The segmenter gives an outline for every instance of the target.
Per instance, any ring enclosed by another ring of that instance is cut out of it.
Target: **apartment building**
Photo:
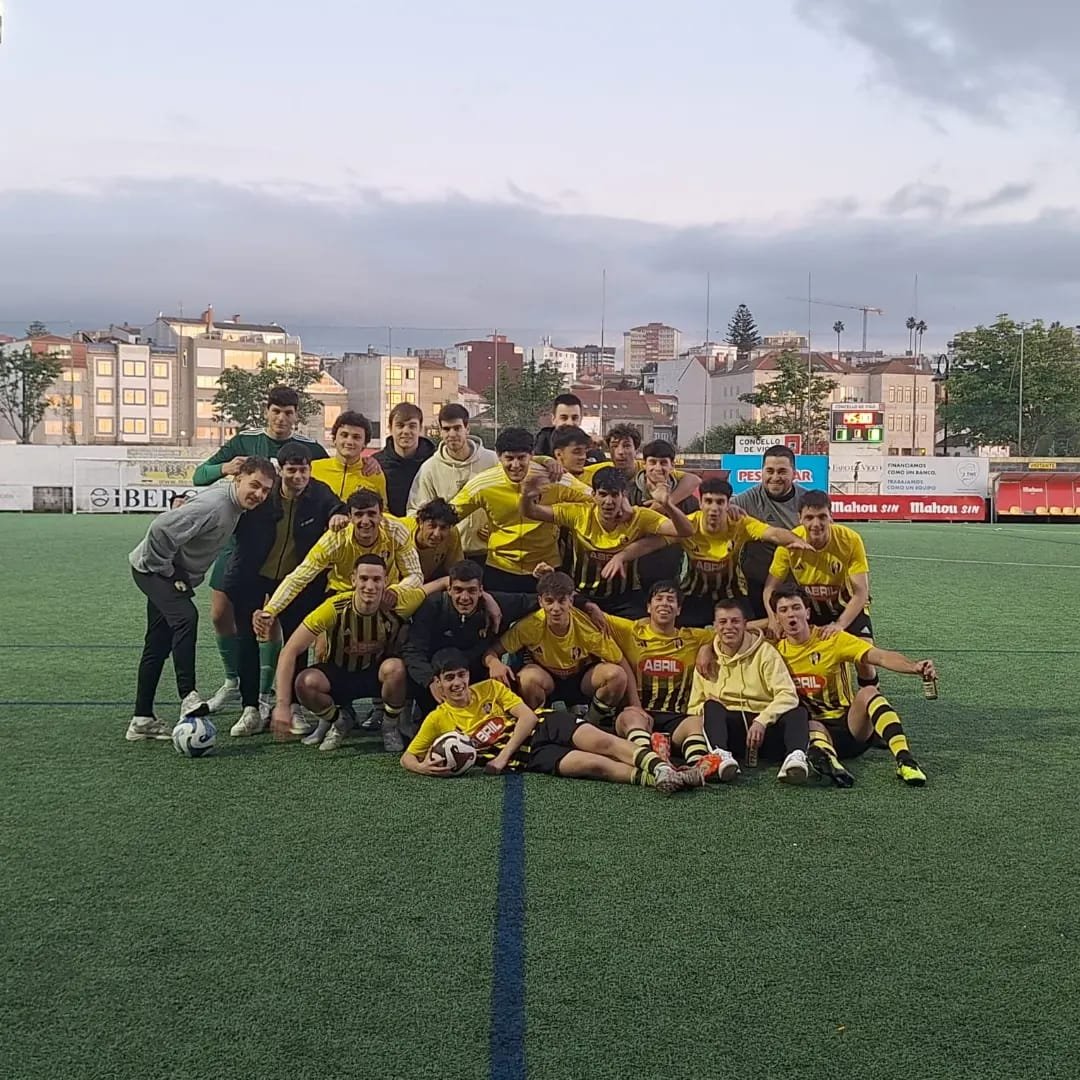
[[[511,378],[520,376],[524,360],[524,351],[522,347],[507,339],[505,335],[493,335],[492,338],[472,340],[458,343],[446,351],[447,364],[457,369],[459,382],[481,393],[494,386],[497,371],[505,366]]]
[[[569,349],[577,356],[577,373],[578,377],[593,375],[613,374],[616,370],[616,348],[612,346],[602,346],[594,344],[588,344],[583,346],[574,346]]]
[[[574,349],[554,346],[550,338],[544,338],[539,345],[528,350],[528,359],[540,367],[549,362],[560,371],[563,389],[568,389],[578,376],[579,355]]]
[[[645,325],[632,328],[624,333],[624,349],[623,353],[624,371],[627,376],[633,378],[639,377],[645,364],[650,363],[657,363],[675,358],[680,353],[680,330],[661,323],[652,322]]]

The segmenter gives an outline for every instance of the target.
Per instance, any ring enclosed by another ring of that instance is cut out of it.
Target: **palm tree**
[[[923,335],[924,335],[928,328],[927,322],[920,320],[914,325],[914,330],[916,335],[915,340],[915,354],[916,360],[921,353]]]
[[[845,330],[845,326],[843,322],[838,320],[833,325],[833,331],[837,336],[837,359],[841,359],[841,336]]]
[[[909,316],[906,321],[905,325],[909,332],[909,343],[908,352],[910,355],[913,351],[913,342],[914,332],[917,326],[917,322],[914,316]]]

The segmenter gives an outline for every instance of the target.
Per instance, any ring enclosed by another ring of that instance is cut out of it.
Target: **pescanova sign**
[[[736,495],[761,483],[761,455],[747,455],[733,454],[723,456],[723,468],[729,471],[729,480]],[[796,455],[796,482],[803,487],[824,490],[828,490],[828,457],[824,455]]]

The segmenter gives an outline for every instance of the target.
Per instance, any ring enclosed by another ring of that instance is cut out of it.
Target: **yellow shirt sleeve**
[[[407,527],[395,519],[387,518],[391,537],[395,543],[394,559],[399,578],[398,587],[408,588],[422,586],[424,578],[417,549]]]
[[[656,535],[661,524],[669,519],[658,512],[646,507],[635,507],[635,513],[631,525],[630,535],[632,540],[640,537]]]
[[[316,635],[331,632],[337,620],[337,610],[334,602],[335,598],[331,597],[322,603],[304,618],[302,625]]]
[[[558,502],[550,507],[556,525],[580,529],[585,525],[590,508],[578,502]]]
[[[780,546],[776,548],[769,570],[769,575],[783,581],[787,579],[791,571],[790,553],[786,547]]]
[[[407,747],[407,752],[422,760],[427,756],[432,745],[439,736],[453,730],[453,723],[442,706],[438,707],[424,718],[419,730]]]
[[[846,632],[840,632],[831,639],[834,643],[834,648],[838,660],[851,663],[857,663],[874,647],[872,643]]]
[[[756,541],[764,539],[766,533],[769,527],[767,524],[753,517],[746,516],[739,519],[738,526],[738,531],[740,535],[740,539],[747,539]]]
[[[610,634],[619,648],[624,657],[630,657],[634,650],[633,620],[607,614],[606,618]]]
[[[581,636],[584,640],[584,647],[588,650],[589,654],[603,661],[618,664],[624,659],[623,653],[613,637],[600,631],[590,624],[588,630],[584,631]]]
[[[333,567],[336,556],[343,542],[347,542],[350,528],[340,532],[326,531],[312,547],[302,562],[278,585],[269,602],[265,606],[265,610],[276,617],[325,569]]]
[[[501,682],[493,681],[494,690],[493,697],[493,702],[508,712],[513,709],[524,704],[523,699],[512,691]]]
[[[391,588],[396,598],[394,612],[402,618],[408,618],[417,611],[427,596],[423,588],[413,587],[405,587],[398,585]]]
[[[536,644],[539,640],[542,629],[538,614],[534,612],[518,621],[500,636],[501,645],[504,652],[513,653],[528,645]]]
[[[477,510],[484,508],[484,503],[479,493],[475,487],[473,481],[469,481],[450,501],[451,506],[458,512],[459,518],[463,520]]]

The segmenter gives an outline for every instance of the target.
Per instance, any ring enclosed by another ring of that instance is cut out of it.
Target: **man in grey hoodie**
[[[767,449],[763,456],[760,485],[732,497],[730,503],[768,525],[792,530],[799,524],[798,499],[808,490],[795,483],[795,457],[790,448],[781,444]],[[776,545],[767,541],[752,541],[744,547],[742,558],[742,571],[745,576],[749,601],[754,619],[766,618],[768,614],[763,601],[763,592]]]
[[[125,736],[129,741],[170,738],[173,725],[154,716],[154,699],[166,659],[172,655],[181,705],[180,716],[205,714],[208,710],[195,688],[195,653],[198,613],[191,596],[231,536],[242,514],[264,502],[274,485],[275,468],[267,458],[248,456],[228,481],[203,488],[183,504],[156,517],[139,545],[128,555],[135,583],[146,597],[147,627],[138,672],[135,708]]]
[[[436,453],[421,464],[409,494],[407,512],[411,516],[434,498],[452,499],[472,477],[499,463],[496,453],[469,436],[469,412],[460,404],[446,404],[439,412],[438,421],[442,438]],[[458,525],[465,559],[484,562],[490,525],[484,511],[477,511]]]

